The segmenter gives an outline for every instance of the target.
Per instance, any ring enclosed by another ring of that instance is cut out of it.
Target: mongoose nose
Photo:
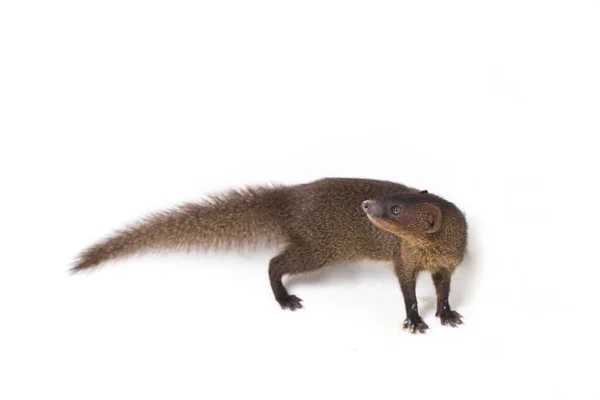
[[[382,207],[378,202],[377,200],[366,200],[362,202],[362,208],[365,214],[369,215],[370,216],[376,216],[380,215],[382,211]]]

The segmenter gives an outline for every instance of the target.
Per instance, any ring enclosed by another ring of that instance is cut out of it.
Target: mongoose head
[[[436,196],[431,195],[426,191],[422,191],[417,193],[401,193],[388,196],[384,196],[364,201],[362,205],[363,210],[371,222],[376,226],[409,241],[423,242],[429,239],[439,231],[442,225],[443,216],[439,205],[437,205]]]

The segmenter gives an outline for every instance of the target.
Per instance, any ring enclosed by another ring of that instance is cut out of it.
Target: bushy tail
[[[287,238],[285,230],[285,218],[286,191],[279,187],[261,187],[233,191],[214,197],[202,203],[187,203],[173,209],[152,214],[137,222],[117,232],[85,250],[77,258],[71,271],[76,272],[97,266],[107,261],[144,253],[166,251],[183,251],[217,249],[228,249],[234,247],[251,247],[285,242]]]

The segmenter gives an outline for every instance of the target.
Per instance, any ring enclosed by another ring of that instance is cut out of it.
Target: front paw
[[[442,325],[449,325],[452,327],[456,327],[459,325],[463,324],[462,315],[455,311],[452,311],[448,309],[445,309],[442,311],[435,314],[440,318]]]
[[[421,333],[425,333],[425,331],[429,328],[427,324],[423,321],[421,317],[417,316],[418,317],[409,317],[405,319],[403,326],[404,329],[414,334],[418,332]]]

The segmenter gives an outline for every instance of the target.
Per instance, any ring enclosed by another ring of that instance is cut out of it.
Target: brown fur
[[[227,249],[265,244],[280,244],[285,246],[282,252],[272,259],[269,266],[269,275],[275,298],[283,308],[302,308],[301,299],[288,293],[282,282],[282,276],[313,271],[338,262],[369,259],[393,262],[405,300],[407,315],[405,326],[413,332],[424,331],[427,327],[418,315],[414,290],[418,273],[423,270],[431,271],[438,295],[438,315],[444,324],[454,325],[461,323],[458,313],[451,311],[447,301],[452,271],[461,263],[466,248],[467,228],[464,216],[456,206],[437,196],[393,182],[363,179],[327,178],[305,184],[254,188],[229,192],[200,203],[189,203],[173,209],[153,214],[97,243],[80,254],[72,270],[76,272],[94,267],[107,261],[154,251],[184,251],[208,249]],[[402,204],[402,213],[397,217],[385,212],[385,207],[395,203]],[[363,203],[367,199],[373,207],[368,211]],[[376,206],[381,213],[373,212]]]

